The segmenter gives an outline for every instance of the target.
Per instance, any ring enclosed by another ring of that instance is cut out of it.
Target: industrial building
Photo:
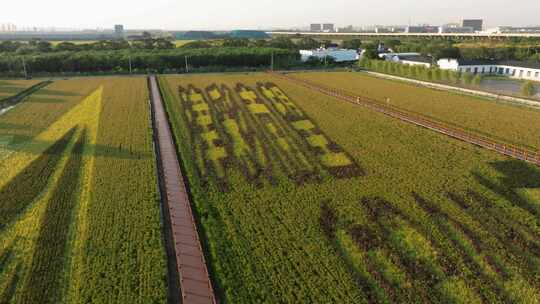
[[[444,25],[440,27],[439,28],[439,33],[473,33],[475,32],[474,28],[469,26],[465,27],[462,26]]]
[[[441,59],[437,62],[440,69],[451,70],[463,73],[465,72],[475,74],[499,75],[513,78],[540,81],[540,63],[535,62],[513,61],[478,60],[448,59]]]
[[[114,27],[114,31],[117,38],[123,38],[124,36],[124,26],[122,25],[115,25]]]
[[[423,56],[419,53],[410,52],[412,53],[385,53],[379,54],[379,57],[384,59],[388,61],[410,65],[418,65],[423,66],[428,68],[432,66],[433,62],[433,59],[429,57]]]
[[[313,32],[321,32],[322,30],[322,24],[318,23],[320,24],[311,24],[310,27],[310,31]]]
[[[322,28],[323,32],[335,32],[335,29],[334,24],[328,23],[326,23],[322,25]]]
[[[4,33],[7,32],[16,32],[17,30],[17,26],[11,23],[3,23],[5,24],[0,24],[0,32]]]
[[[300,50],[301,60],[305,62],[314,57],[323,60],[328,57],[332,57],[336,62],[344,62],[359,61],[359,53],[355,50],[332,48],[327,49],[323,48],[314,50]]]
[[[495,28],[487,30],[488,33],[497,34],[529,34],[540,33],[540,26],[532,27],[518,27],[504,26],[500,26]]]
[[[483,29],[483,20],[481,19],[464,19],[462,23],[462,27],[471,27],[476,32],[481,32]]]
[[[426,25],[424,26],[408,26],[405,31],[407,33],[438,33],[439,31],[439,27],[435,26]]]

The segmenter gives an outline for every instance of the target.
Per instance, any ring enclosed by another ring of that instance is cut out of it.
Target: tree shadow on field
[[[7,282],[6,287],[4,290],[0,290],[0,303],[4,304],[5,303],[11,303],[15,294],[20,278],[21,266],[17,265],[14,270],[11,274],[5,275],[5,279]]]
[[[29,126],[24,125],[20,124],[17,124],[0,122],[0,130],[2,129],[19,130],[29,129]],[[4,134],[0,133],[0,137],[1,136]]]
[[[44,88],[46,89],[42,89],[37,92],[36,91],[36,95],[41,96],[41,95],[60,96],[70,96],[74,97],[77,96],[81,96],[83,95],[76,92],[61,91],[57,90],[48,89]]]
[[[54,172],[58,164],[67,145],[75,132],[75,127],[69,131],[49,148],[40,154],[41,155],[22,170],[0,190],[0,231],[18,217],[35,199],[46,187],[49,179]]]
[[[46,104],[61,103],[65,103],[68,101],[63,99],[50,97],[33,96],[32,98],[27,101],[30,103],[41,103]]]
[[[97,144],[98,145],[93,145],[85,144],[86,148],[83,153],[85,155],[89,155],[91,154],[97,157],[105,157],[119,159],[129,159],[133,160],[140,159],[147,159],[153,157],[153,153],[136,150],[130,147],[119,146],[115,147]],[[51,144],[55,144],[51,141],[46,141],[36,140],[29,136],[17,135],[5,133],[0,133],[0,137],[8,138],[12,138],[10,143],[3,148],[10,151],[37,154],[41,155]]]
[[[24,88],[15,86],[8,86],[2,87],[0,83],[0,93],[3,93],[16,94],[24,90]],[[7,95],[6,97],[8,97]]]
[[[540,219],[540,204],[535,204],[522,197],[517,191],[517,189],[526,188],[540,188],[540,170],[532,165],[522,161],[516,160],[508,160],[504,161],[492,162],[490,165],[503,176],[498,178],[495,182],[477,173],[473,173],[474,176],[479,183],[501,196],[505,197],[509,202],[522,208],[530,212],[538,218],[536,219]]]

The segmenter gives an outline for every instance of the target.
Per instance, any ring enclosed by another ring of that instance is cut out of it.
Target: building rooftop
[[[501,65],[511,66],[524,68],[539,69],[540,69],[540,62],[524,61],[499,61],[498,64]]]
[[[419,55],[398,55],[399,59],[403,61],[408,61],[426,63],[430,63],[430,65],[433,61],[434,60],[430,57],[423,56]]]
[[[471,59],[458,59],[458,62],[460,66],[464,66],[483,65],[491,65],[498,64],[498,62],[494,60],[489,60]]]
[[[470,66],[493,65],[500,65],[516,67],[535,69],[540,69],[540,62],[532,61],[518,61],[512,60],[508,61],[486,60],[477,60],[459,59],[443,58],[439,60],[457,60],[460,66]],[[401,59],[404,60],[409,60],[407,59]]]

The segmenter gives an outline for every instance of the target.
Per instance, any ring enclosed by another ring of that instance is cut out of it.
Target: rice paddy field
[[[216,75],[160,77],[160,82],[207,249],[209,265],[219,297],[226,303],[537,303],[540,299],[540,169],[444,136],[332,98],[266,74]],[[447,93],[422,89],[353,74],[310,73],[294,75],[382,99],[389,96],[395,105],[477,131],[492,134],[503,139],[538,148],[539,111]]]
[[[0,303],[164,303],[166,298],[166,264],[161,232],[159,201],[146,78],[90,78],[92,79],[59,80],[36,92],[0,118]]]
[[[306,73],[294,74],[294,76],[332,87],[339,88],[386,103],[388,98],[388,103],[393,106],[439,120],[448,124],[461,127],[469,130],[511,143],[540,150],[540,136],[536,135],[540,132],[539,109],[527,108],[505,103],[498,103],[493,101],[445,91],[439,91],[410,84],[382,79],[360,73],[335,72],[337,73]]]
[[[42,81],[36,80],[0,80],[0,101],[4,99],[15,95],[41,82]]]
[[[159,76],[159,83],[189,188],[209,271],[220,303],[540,303],[540,169],[533,166],[333,98],[267,73]],[[163,215],[161,209],[148,88],[145,77],[96,77],[53,81],[30,95],[0,117],[0,303],[166,303],[171,301]],[[295,73],[294,76],[381,100],[408,111],[424,115],[479,133],[539,150],[540,110],[422,88],[351,73]],[[32,83],[3,81],[0,88],[29,87]],[[20,92],[8,89],[8,97]]]

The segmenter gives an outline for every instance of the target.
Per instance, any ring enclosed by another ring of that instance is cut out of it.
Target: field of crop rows
[[[540,252],[540,169],[393,119],[367,109],[340,101],[280,79],[261,74],[244,75],[171,76],[159,78],[188,178],[195,206],[209,252],[209,265],[219,296],[228,303],[280,302],[359,303],[421,302],[468,303],[517,302],[531,303],[539,300]],[[539,146],[534,134],[540,113],[531,110],[446,94],[397,86],[391,89],[374,81],[364,90],[376,97],[391,97],[391,101],[443,120],[533,147]],[[336,84],[346,89],[363,86],[347,75],[319,74],[299,74],[307,78],[320,77],[327,85]],[[455,115],[443,110],[453,100],[460,103]],[[517,120],[521,117],[531,118],[528,126]],[[482,112],[486,109],[491,111],[491,118]]]
[[[337,73],[304,73],[292,74],[296,77],[332,87],[343,89],[347,91],[371,98],[401,109],[431,117],[448,124],[471,130],[510,143],[540,150],[540,122],[538,118],[540,110],[528,107],[511,105],[449,92],[420,87],[410,84],[381,79],[359,73],[335,72]]]
[[[41,81],[37,80],[0,80],[0,101],[8,97],[15,95],[28,88],[39,83]]]
[[[147,85],[144,78],[93,78],[87,79],[57,81],[36,92],[15,108],[0,117],[0,303],[149,303],[164,302],[166,298],[166,263],[161,231],[155,159],[153,148]]]

